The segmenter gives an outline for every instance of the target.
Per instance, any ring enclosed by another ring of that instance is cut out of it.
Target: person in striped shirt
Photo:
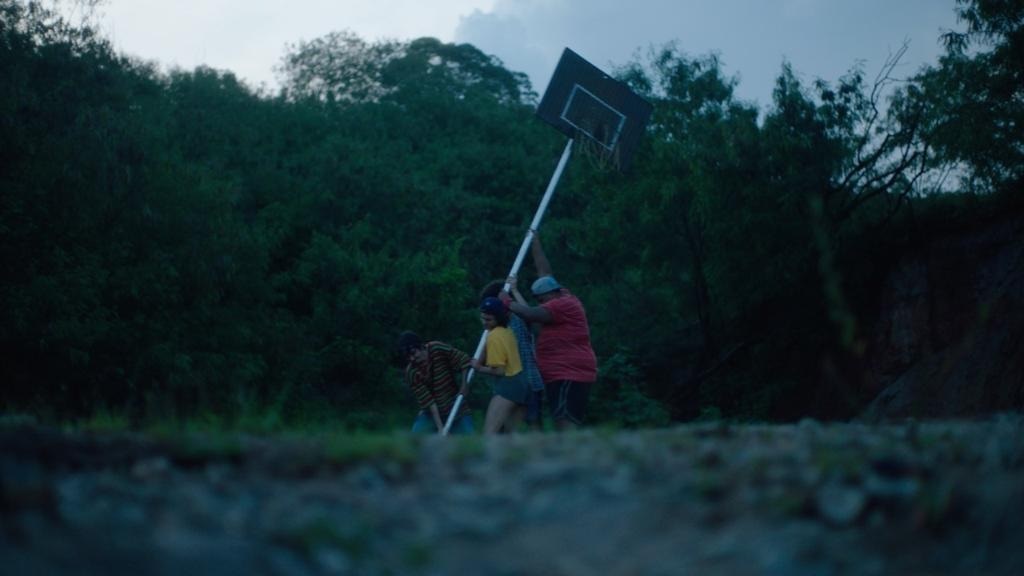
[[[467,375],[471,365],[470,356],[450,345],[439,341],[423,342],[415,332],[405,331],[399,336],[399,350],[408,363],[405,372],[405,381],[421,409],[412,427],[413,433],[441,433],[453,407],[458,394],[467,395]],[[455,434],[471,434],[474,430],[472,416],[464,401],[448,433]]]

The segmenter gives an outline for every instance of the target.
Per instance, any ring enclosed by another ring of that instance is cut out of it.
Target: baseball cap
[[[542,276],[535,280],[531,287],[531,292],[535,295],[545,294],[546,293],[561,289],[561,285],[555,280],[553,276]]]
[[[485,313],[495,315],[501,315],[506,313],[507,309],[504,303],[498,297],[486,297],[481,303],[480,310]]]

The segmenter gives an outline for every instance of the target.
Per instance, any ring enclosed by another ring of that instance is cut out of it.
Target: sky
[[[859,62],[870,80],[906,41],[908,49],[895,73],[908,77],[922,65],[935,63],[942,50],[937,38],[945,30],[963,28],[956,21],[952,0],[102,0],[93,18],[119,51],[188,71],[199,65],[231,71],[253,87],[277,88],[275,71],[288,47],[335,31],[350,30],[367,41],[408,40],[430,35],[444,42],[469,43],[501,59],[507,68],[527,73],[537,94],[542,94],[564,48],[569,47],[593,64],[609,72],[651,49],[673,42],[688,57],[718,54],[726,74],[738,78],[737,97],[765,107],[771,103],[771,90],[785,60],[801,79],[808,83],[819,77],[833,83]]]

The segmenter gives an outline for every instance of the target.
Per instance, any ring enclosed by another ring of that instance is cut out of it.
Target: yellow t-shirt
[[[505,376],[510,377],[519,374],[522,370],[522,365],[517,343],[513,333],[506,327],[498,326],[488,332],[485,350],[485,359],[484,364],[489,367],[497,367],[501,366],[505,368]]]

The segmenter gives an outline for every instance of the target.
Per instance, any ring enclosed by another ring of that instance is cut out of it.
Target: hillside
[[[962,221],[947,216],[946,231],[937,226],[922,232],[919,239],[903,249],[897,262],[880,287],[879,308],[873,328],[863,379],[862,397],[873,399],[863,414],[868,418],[953,418],[974,417],[1024,408],[1024,218],[1019,217],[1020,206],[1011,205],[1008,213]]]

